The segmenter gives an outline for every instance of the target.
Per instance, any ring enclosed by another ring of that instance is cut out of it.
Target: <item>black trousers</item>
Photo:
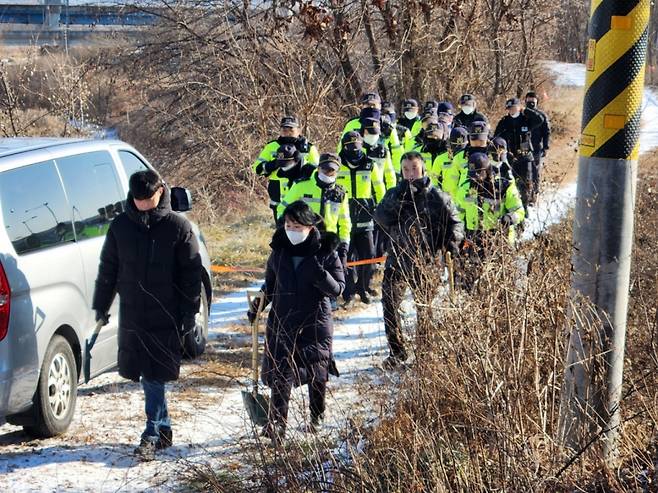
[[[512,169],[517,187],[519,191],[524,208],[527,215],[527,207],[529,203],[531,203],[534,186],[533,175],[533,171],[534,163],[532,155],[521,155],[519,156],[515,156],[514,162],[512,164]]]
[[[417,318],[416,336],[417,344],[417,349],[424,349],[428,326],[431,320],[431,304],[436,294],[439,283],[439,269],[433,265],[429,265],[422,272],[417,268],[411,268],[408,272],[388,263],[385,268],[382,286],[382,301],[385,331],[391,356],[406,358],[406,351],[399,310],[405,294],[406,288],[409,287],[416,304]]]
[[[533,198],[532,203],[534,203],[539,192],[540,188],[541,177],[543,169],[544,160],[543,155],[543,150],[538,152],[533,152],[532,170],[533,192]]]
[[[345,300],[351,299],[355,293],[362,293],[369,289],[372,276],[373,269],[371,264],[348,268],[346,286],[343,295]],[[348,257],[349,261],[374,258],[376,253],[372,230],[367,231],[357,231],[352,233]]]
[[[270,422],[274,422],[281,426],[285,427],[287,423],[290,397],[293,386],[292,380],[284,378],[279,378],[275,383],[271,389],[271,397],[269,413],[270,415]],[[311,419],[322,417],[325,411],[326,386],[327,382],[323,379],[312,379],[308,384],[309,404]]]

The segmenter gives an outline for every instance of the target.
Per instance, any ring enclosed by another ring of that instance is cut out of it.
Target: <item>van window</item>
[[[143,171],[149,169],[143,161],[134,154],[128,151],[123,151],[119,151],[119,157],[126,174],[126,177],[129,179],[132,174],[139,171]]]
[[[11,170],[0,173],[0,198],[5,229],[16,251],[20,255],[51,247],[74,240],[69,206],[54,162],[51,160]]]
[[[121,190],[111,155],[106,151],[98,151],[59,158],[55,160],[60,171],[68,199],[71,206],[76,237],[78,241],[105,235],[113,218],[123,211],[125,197]]]

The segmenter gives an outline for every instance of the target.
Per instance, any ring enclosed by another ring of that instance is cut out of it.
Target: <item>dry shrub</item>
[[[430,334],[421,355],[401,376],[399,384],[390,390],[393,395],[377,426],[355,426],[353,421],[341,433],[349,453],[337,454],[328,447],[311,447],[293,441],[281,449],[269,449],[258,442],[243,449],[257,468],[243,484],[243,491],[412,492],[478,491],[539,492],[579,491],[604,492],[658,492],[656,429],[658,418],[658,372],[656,292],[658,261],[651,246],[658,243],[655,207],[658,190],[658,172],[646,172],[642,177],[636,215],[637,226],[627,341],[625,383],[622,398],[622,426],[618,468],[608,468],[588,451],[601,445],[598,439],[582,449],[567,449],[560,444],[560,407],[571,312],[575,310],[569,298],[571,245],[570,219],[519,249],[520,256],[499,244],[482,266],[482,275],[472,292],[462,292],[454,302],[440,301],[429,324],[419,331]],[[212,491],[223,491],[220,484]],[[602,362],[604,354],[594,356]]]

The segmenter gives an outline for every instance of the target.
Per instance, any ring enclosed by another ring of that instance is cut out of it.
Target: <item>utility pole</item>
[[[592,445],[590,451],[610,464],[615,462],[618,438],[621,423],[620,414],[630,271],[642,97],[644,85],[650,0],[591,0],[586,76],[573,240],[574,244],[571,302],[572,326],[568,349],[560,417],[560,437],[564,445],[576,450]]]

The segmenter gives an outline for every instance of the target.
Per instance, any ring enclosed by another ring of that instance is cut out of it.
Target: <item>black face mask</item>
[[[536,102],[527,102],[526,105],[527,108],[534,109],[536,108],[537,104]]]
[[[347,161],[353,164],[357,163],[362,159],[364,155],[362,147],[354,147],[350,146],[343,149],[343,153]]]
[[[283,145],[288,144],[295,145],[298,141],[299,140],[295,137],[284,136],[280,136],[277,140],[279,144]]]

